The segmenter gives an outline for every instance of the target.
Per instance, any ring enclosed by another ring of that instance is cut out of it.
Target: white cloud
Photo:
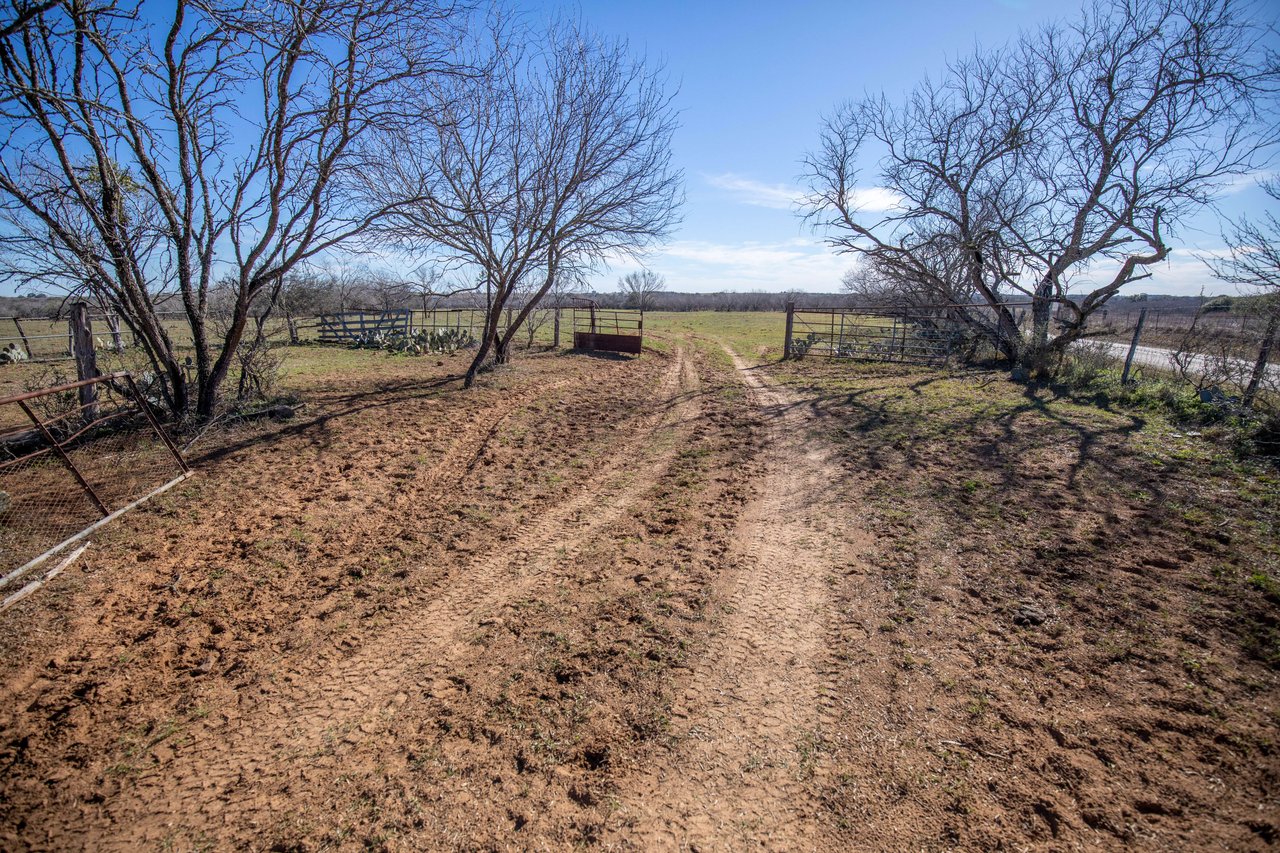
[[[775,209],[795,210],[805,194],[799,187],[792,185],[763,183],[731,172],[703,176],[711,186],[728,192],[738,203]],[[866,212],[883,212],[896,208],[901,201],[901,196],[883,187],[856,188],[851,194],[852,203]]]
[[[893,210],[899,207],[903,201],[902,196],[891,190],[880,187],[854,189],[850,195],[850,200],[855,207],[866,212],[885,212]]]
[[[676,241],[644,258],[643,266],[665,275],[669,290],[686,292],[747,291],[755,290],[777,292],[791,289],[828,292],[839,291],[841,275],[852,265],[852,259],[836,255],[817,241],[798,238],[787,241],[724,243],[690,240]],[[609,278],[592,282],[597,289],[611,290],[617,277],[641,266],[635,262],[614,264]]]
[[[609,273],[590,282],[598,290],[613,290],[618,277],[643,266],[665,275],[669,290],[685,292],[749,291],[781,292],[787,290],[838,293],[843,274],[855,264],[854,257],[836,254],[815,238],[798,237],[780,241],[745,241],[733,243],[680,239],[645,257],[642,262],[616,258]],[[1239,293],[1234,286],[1215,280],[1200,256],[1219,256],[1227,250],[1219,247],[1173,249],[1168,260],[1151,268],[1152,276],[1124,287],[1121,294],[1130,295],[1144,292],[1177,295]],[[1079,295],[1105,283],[1116,270],[1113,264],[1100,263],[1087,274],[1080,275],[1073,283],[1072,292]]]
[[[1220,191],[1224,194],[1232,195],[1255,188],[1260,183],[1276,177],[1276,173],[1269,171],[1256,171],[1248,174],[1233,176],[1228,179]]]
[[[801,192],[797,187],[778,184],[770,185],[731,173],[725,173],[718,175],[703,175],[711,186],[727,191],[740,203],[768,208],[789,210],[794,208],[801,198]]]

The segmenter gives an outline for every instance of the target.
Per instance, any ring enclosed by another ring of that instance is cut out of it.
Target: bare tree
[[[1226,282],[1259,290],[1258,309],[1265,319],[1263,338],[1258,354],[1246,381],[1241,383],[1245,389],[1242,401],[1245,407],[1251,406],[1266,378],[1280,328],[1280,219],[1273,210],[1266,210],[1258,220],[1245,217],[1227,221],[1227,231],[1223,236],[1228,248],[1227,256],[1207,259],[1215,277]],[[1259,182],[1262,189],[1274,202],[1280,203],[1280,182],[1273,178]]]
[[[656,302],[657,295],[666,289],[665,278],[649,269],[644,269],[631,272],[621,277],[618,282],[618,290],[626,299],[627,307],[650,310]]]
[[[465,381],[468,386],[491,356],[497,364],[507,361],[512,337],[547,293],[565,276],[578,276],[614,255],[635,254],[670,231],[680,199],[681,175],[670,164],[674,114],[661,76],[630,56],[626,43],[606,41],[573,24],[556,24],[542,37],[499,23],[471,62],[490,69],[484,77],[444,79],[422,89],[420,103],[429,130],[387,135],[367,187],[375,203],[395,208],[380,233],[399,246],[432,252],[475,271],[483,289],[487,325]],[[519,309],[510,325],[501,321],[506,308]],[[519,45],[544,44],[536,54]]]
[[[805,211],[836,249],[867,257],[880,275],[950,301],[981,300],[990,309],[983,333],[1011,359],[1040,370],[1084,332],[1086,321],[1125,285],[1143,278],[1170,253],[1167,241],[1180,220],[1208,203],[1224,181],[1257,168],[1277,130],[1259,115],[1259,104],[1277,90],[1277,62],[1262,41],[1268,30],[1230,0],[1118,0],[1094,3],[1070,26],[1045,28],[1000,52],[981,52],[951,65],[939,83],[923,83],[900,105],[880,96],[842,107],[824,122],[820,148],[805,161],[811,193]],[[859,208],[861,159],[872,142],[885,149],[875,179],[899,199],[896,208],[871,216]],[[1018,293],[1032,303],[1031,331],[1021,330],[1002,292]],[[1055,303],[1062,319],[1055,336],[1050,328]]]
[[[439,264],[429,262],[420,265],[413,270],[410,278],[405,285],[407,290],[421,301],[421,310],[425,313],[429,312],[444,300],[475,291],[478,287],[477,283],[451,275]]]
[[[116,0],[60,2],[15,7],[0,28],[0,216],[3,220],[4,270],[12,279],[75,291],[85,289],[120,313],[143,344],[163,382],[163,391],[174,414],[211,415],[255,300],[282,287],[287,274],[305,261],[365,232],[386,210],[365,205],[346,192],[349,176],[362,165],[361,141],[372,130],[404,122],[403,91],[425,77],[453,73],[451,43],[455,9],[416,0],[281,0],[264,5],[238,0],[177,0],[167,18]],[[156,310],[157,300],[172,292],[181,300],[195,346],[196,389],[189,389],[180,354]],[[235,286],[227,320],[213,336],[208,323],[210,288],[218,275],[228,274]]]
[[[1260,289],[1264,292],[1280,296],[1280,219],[1273,210],[1265,210],[1260,218],[1252,219],[1245,217],[1226,221],[1227,229],[1223,236],[1229,252],[1223,257],[1208,257],[1207,262],[1217,279],[1234,284]],[[1274,202],[1280,205],[1280,182],[1273,178],[1259,182],[1261,189]]]

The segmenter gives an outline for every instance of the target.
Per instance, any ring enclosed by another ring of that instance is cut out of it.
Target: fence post
[[[1137,323],[1132,340],[1125,362],[1122,374],[1122,384],[1128,384],[1131,367],[1139,342],[1145,321],[1147,310],[1145,307],[1140,310]]]
[[[795,303],[789,300],[786,304],[785,337],[784,340],[784,360],[790,358],[792,354],[792,344],[793,322]]]
[[[108,313],[106,316],[106,321],[110,331],[112,339],[112,346],[114,351],[119,354],[124,352],[124,346],[121,338],[119,317],[114,313]]]
[[[561,311],[560,307],[556,306],[554,309],[553,328],[554,346],[555,350],[560,348],[560,333]]]
[[[1280,320],[1280,312],[1273,312],[1269,318],[1260,351],[1242,400],[1243,407],[1247,409],[1251,407],[1252,402],[1258,390],[1262,379],[1266,373],[1271,351],[1274,345]]]
[[[73,304],[69,324],[69,333],[72,339],[73,353],[77,367],[77,376],[80,381],[98,377],[94,344],[89,314],[89,307],[86,302],[80,301]],[[91,420],[97,418],[97,384],[83,385],[79,390],[79,397],[86,419]]]

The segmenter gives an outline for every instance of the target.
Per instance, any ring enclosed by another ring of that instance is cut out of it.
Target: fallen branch
[[[941,745],[962,747],[985,757],[1006,761],[1011,761],[1010,756],[998,753],[988,752],[972,745],[957,741],[951,740],[941,740],[937,743]]]

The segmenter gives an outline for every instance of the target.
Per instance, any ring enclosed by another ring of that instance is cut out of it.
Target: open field
[[[816,849],[1259,849],[1280,837],[1280,476],[1157,414],[1011,383],[1006,374],[805,361],[780,363],[781,314],[647,315],[650,348],[638,359],[540,352],[459,389],[467,355],[427,359],[318,347],[289,348],[286,383],[307,401],[295,420],[210,432],[189,452],[197,476],[111,527],[54,584],[0,616],[0,847],[7,849]]]

